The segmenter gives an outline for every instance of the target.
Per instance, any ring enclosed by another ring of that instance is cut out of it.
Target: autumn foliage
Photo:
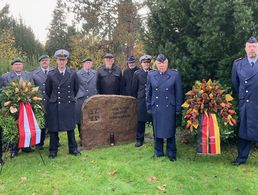
[[[237,122],[235,118],[236,114],[235,110],[232,108],[232,104],[231,102],[233,99],[231,95],[225,93],[218,81],[214,81],[210,80],[207,81],[203,80],[202,82],[196,81],[191,90],[186,93],[186,100],[182,106],[183,108],[187,109],[184,116],[184,120],[186,120],[186,128],[192,130],[197,129],[200,124],[201,115],[204,113],[210,114],[211,113],[216,113],[220,117],[221,117],[224,125],[236,126]]]

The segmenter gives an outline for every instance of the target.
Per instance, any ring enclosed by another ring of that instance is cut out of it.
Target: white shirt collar
[[[49,66],[47,69],[42,68],[41,66],[41,70],[45,73],[46,69],[48,71],[46,72],[49,72]]]
[[[63,69],[65,70],[60,71],[62,70],[58,69],[59,73],[61,74],[61,73],[65,74],[66,68]]]

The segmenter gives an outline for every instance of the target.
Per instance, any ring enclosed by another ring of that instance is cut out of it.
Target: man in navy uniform
[[[47,119],[50,137],[49,158],[54,158],[57,156],[58,148],[58,131],[67,131],[69,151],[69,153],[76,156],[80,155],[75,138],[74,128],[76,124],[75,117],[75,97],[79,89],[79,85],[78,78],[77,74],[66,66],[67,62],[68,62],[69,52],[63,49],[61,49],[56,51],[54,55],[56,58],[57,68],[56,68],[48,74],[46,82],[46,93],[49,99],[48,100],[49,104],[48,109]]]
[[[257,119],[258,105],[257,93],[258,89],[258,43],[256,38],[252,36],[247,41],[245,47],[246,56],[242,58],[235,60],[233,64],[232,73],[232,80],[233,88],[238,96],[239,100],[239,112],[240,120],[239,124],[238,141],[238,155],[236,159],[232,163],[237,166],[246,162],[252,146],[252,141],[258,141],[258,117]]]
[[[97,71],[97,89],[99,94],[106,94],[115,95],[119,95],[121,94],[122,86],[122,74],[120,68],[116,65],[114,63],[114,58],[112,54],[111,53],[107,53],[104,57],[104,65],[100,67]]]
[[[81,109],[84,102],[89,97],[97,94],[96,83],[97,74],[95,70],[92,69],[93,63],[91,57],[86,57],[82,62],[82,69],[80,69],[77,73],[78,78],[79,82],[79,90],[76,96],[76,122],[78,126],[79,133],[80,135],[81,129]]]
[[[157,70],[149,72],[147,78],[146,100],[148,113],[152,113],[153,119],[154,137],[155,141],[154,148],[154,158],[164,156],[163,145],[164,138],[167,140],[166,151],[168,158],[172,161],[176,161],[176,143],[175,139],[176,125],[176,115],[180,115],[181,111],[182,97],[182,91],[181,76],[177,70],[168,69],[168,59],[162,54],[158,54],[156,61]]]
[[[32,72],[32,78],[35,85],[39,87],[39,89],[42,93],[43,97],[43,103],[45,110],[45,119],[48,111],[48,98],[45,91],[45,83],[49,72],[54,70],[55,69],[49,66],[50,62],[50,57],[47,55],[43,55],[39,57],[39,67]],[[47,124],[47,120],[45,120],[45,125],[45,127],[41,129],[41,139],[39,144],[37,144],[36,148],[40,150],[42,150],[43,149],[46,131]]]
[[[128,96],[132,96],[132,84],[134,72],[139,69],[136,64],[136,58],[135,60],[134,56],[129,56],[127,60],[128,68],[123,71],[122,81],[123,89],[123,93],[121,94]]]
[[[141,64],[142,68],[136,71],[135,72],[133,76],[132,87],[132,96],[134,96],[137,100],[137,123],[136,138],[136,142],[135,147],[139,147],[143,145],[144,141],[145,128],[146,122],[151,122],[152,118],[151,114],[147,113],[146,104],[146,91],[147,75],[150,70],[150,64],[152,57],[149,55],[142,55],[139,60]]]
[[[15,80],[19,80],[21,79],[32,82],[33,84],[32,76],[33,75],[29,72],[22,70],[24,69],[24,65],[22,59],[20,58],[15,58],[15,59],[11,61],[12,71],[6,73],[2,75],[3,83],[3,87],[7,86],[10,83]],[[17,144],[13,144],[11,147],[11,158],[13,158],[17,155],[19,150],[18,146],[18,142]],[[25,152],[29,152],[34,151],[29,147],[25,148],[24,148],[21,150]]]

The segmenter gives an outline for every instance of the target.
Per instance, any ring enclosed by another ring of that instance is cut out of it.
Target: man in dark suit
[[[180,115],[181,111],[182,97],[182,90],[181,77],[178,71],[172,69],[168,69],[168,59],[162,54],[158,54],[156,61],[157,70],[149,72],[147,78],[146,100],[148,113],[152,113],[153,119],[154,136],[155,141],[154,152],[154,157],[159,157],[164,156],[163,145],[164,139],[168,140],[167,141],[166,150],[167,157],[172,161],[176,161],[176,143],[175,139],[176,125],[176,115]]]
[[[90,57],[86,57],[82,62],[83,66],[77,73],[78,78],[79,82],[79,90],[76,96],[76,122],[78,126],[79,134],[81,131],[81,109],[84,102],[89,97],[97,94],[96,84],[96,80],[97,76],[96,71],[92,69],[93,63],[91,58]]]
[[[43,149],[46,131],[47,124],[46,117],[48,110],[48,98],[45,91],[45,83],[49,72],[54,70],[55,69],[49,66],[50,62],[50,59],[48,55],[43,55],[39,57],[39,67],[32,72],[32,78],[35,85],[38,86],[43,96],[43,103],[45,111],[45,127],[41,129],[41,136],[40,143],[36,145],[36,148],[40,150],[42,150]]]
[[[258,85],[258,43],[256,37],[250,37],[246,43],[245,48],[246,56],[242,58],[235,60],[233,64],[232,73],[232,82],[234,90],[238,96],[239,100],[239,112],[240,120],[239,124],[238,141],[238,155],[236,159],[232,163],[237,166],[246,162],[252,146],[252,142],[258,141],[258,120],[257,116],[258,108],[258,101],[257,97]]]
[[[18,58],[14,58],[16,59],[12,60],[11,65],[12,71],[6,73],[2,75],[3,83],[3,87],[7,86],[10,83],[15,80],[19,80],[21,79],[32,82],[33,84],[32,74],[29,72],[22,70],[24,69],[24,65],[22,59]],[[12,144],[11,149],[11,158],[13,158],[17,155],[19,150],[18,146],[18,142],[17,144]],[[24,148],[21,150],[25,152],[29,152],[34,151],[29,147],[28,148]]]
[[[99,94],[106,94],[115,95],[119,95],[121,94],[122,86],[122,74],[120,68],[116,65],[114,63],[114,58],[112,54],[111,53],[107,53],[104,57],[104,65],[100,67],[97,71],[97,89]]]
[[[152,59],[150,55],[144,55],[139,58],[142,68],[136,71],[135,72],[133,76],[132,87],[132,96],[134,96],[137,100],[137,125],[136,138],[136,142],[135,147],[139,147],[143,145],[144,141],[145,128],[146,122],[152,122],[152,115],[147,113],[146,104],[146,91],[147,75],[150,70],[150,65],[151,59]]]
[[[77,74],[66,66],[67,62],[68,62],[69,52],[63,49],[61,49],[56,51],[54,55],[56,58],[57,68],[56,68],[48,74],[46,82],[46,93],[48,97],[48,110],[47,119],[50,137],[49,158],[54,158],[57,156],[58,148],[58,131],[67,131],[69,151],[69,153],[76,156],[80,155],[75,138],[74,128],[76,124],[75,117],[75,97],[79,89],[79,85],[78,78]]]
[[[128,68],[123,71],[122,82],[123,87],[123,91],[122,94],[128,96],[132,96],[132,84],[134,72],[139,69],[136,64],[136,58],[135,60],[134,56],[129,56],[127,60]]]

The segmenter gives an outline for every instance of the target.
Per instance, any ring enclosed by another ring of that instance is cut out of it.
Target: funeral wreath
[[[25,103],[30,103],[36,119],[40,128],[44,126],[44,110],[42,102],[42,96],[37,87],[34,86],[31,82],[20,79],[21,80],[16,80],[11,82],[10,84],[0,90],[0,107],[1,105],[0,114],[0,125],[3,131],[3,143],[7,145],[14,144],[18,142],[19,136],[18,122],[17,122],[19,115],[20,104],[22,103],[27,104]]]
[[[183,116],[186,129],[188,129],[192,132],[197,132],[198,127],[199,127],[201,122],[201,118],[205,112],[206,115],[212,114],[216,114],[219,127],[220,131],[220,136],[222,140],[224,140],[235,136],[235,128],[234,128],[237,124],[237,115],[235,109],[235,105],[232,96],[226,92],[218,81],[214,81],[210,80],[207,81],[203,80],[202,82],[196,81],[191,90],[186,93],[186,100],[182,106],[184,109]]]

